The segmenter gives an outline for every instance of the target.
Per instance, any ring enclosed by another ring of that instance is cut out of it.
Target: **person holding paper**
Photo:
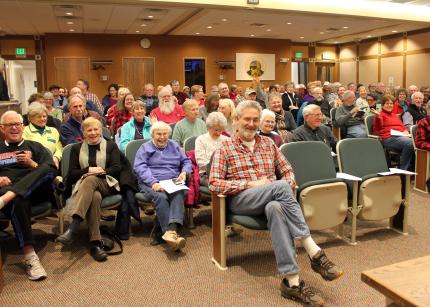
[[[178,234],[178,228],[183,225],[184,217],[184,191],[182,190],[169,194],[160,186],[160,181],[172,179],[178,183],[184,183],[187,175],[191,174],[192,166],[190,159],[184,153],[176,142],[168,139],[172,131],[170,126],[164,122],[158,121],[152,125],[150,132],[152,139],[141,146],[136,155],[134,165],[134,171],[137,176],[140,190],[148,196],[154,204],[157,216],[157,220],[152,233],[153,240],[150,244],[155,245],[165,242],[175,251],[184,247],[186,243],[185,239]]]
[[[375,114],[374,121],[374,125],[373,129],[375,134],[381,137],[384,147],[401,152],[399,169],[408,170],[411,164],[414,154],[413,145],[408,130],[404,125],[402,121],[396,114],[392,113],[394,106],[394,97],[390,95],[386,95],[382,97],[382,110],[379,112],[373,109],[372,110],[373,114]],[[395,135],[398,131],[403,135]]]

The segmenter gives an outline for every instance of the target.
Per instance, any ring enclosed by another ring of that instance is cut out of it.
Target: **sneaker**
[[[288,283],[287,279],[283,279],[280,286],[281,294],[284,297],[296,301],[300,301],[304,306],[313,307],[323,306],[324,302],[322,298],[316,293],[314,289],[310,287],[305,285],[304,281],[300,282],[299,286],[290,287]]]
[[[37,255],[33,255],[28,259],[24,259],[24,263],[26,267],[26,272],[28,276],[29,279],[33,281],[42,280],[46,278],[47,274],[40,262],[40,261]]]
[[[171,247],[173,251],[176,251],[184,247],[185,247],[186,242],[185,238],[182,237],[178,235],[176,231],[172,230],[169,230],[165,232],[165,233],[162,237],[163,240],[167,242],[167,244]]]
[[[332,281],[338,278],[343,275],[343,270],[341,269],[337,266],[331,261],[330,261],[322,249],[317,254],[310,258],[311,262],[311,266],[313,270],[314,271],[320,274],[323,278],[324,279],[328,281]]]

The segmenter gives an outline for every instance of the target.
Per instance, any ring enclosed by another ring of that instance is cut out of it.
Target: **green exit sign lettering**
[[[302,59],[303,57],[303,52],[296,52],[295,54],[295,58],[298,59]]]
[[[16,57],[26,57],[26,48],[16,48],[15,53]]]

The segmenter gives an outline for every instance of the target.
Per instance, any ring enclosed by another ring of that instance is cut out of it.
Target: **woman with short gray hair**
[[[259,135],[268,137],[272,139],[277,146],[279,148],[283,143],[282,139],[278,134],[273,131],[275,127],[276,123],[276,117],[275,113],[267,109],[264,109],[261,114],[261,118],[260,125]]]
[[[215,150],[219,149],[223,141],[228,138],[222,134],[225,129],[227,125],[227,121],[224,115],[220,112],[213,112],[208,115],[206,122],[208,132],[204,134],[197,137],[195,145],[195,153],[196,161],[199,167],[199,172],[201,183],[201,185],[208,186],[208,165],[210,161],[211,157]]]
[[[44,103],[48,112],[48,115],[50,115],[58,119],[62,122],[63,120],[63,112],[61,109],[53,107],[54,99],[54,95],[50,92],[46,92],[44,94],[43,93]]]
[[[60,141],[60,137],[59,132],[55,128],[47,126],[48,112],[47,108],[42,104],[38,102],[33,102],[28,108],[28,112],[27,116],[30,123],[24,129],[23,135],[23,139],[29,140],[37,142],[41,144],[45,147],[52,153],[53,157],[53,161],[58,170],[62,155],[62,151],[63,147]]]

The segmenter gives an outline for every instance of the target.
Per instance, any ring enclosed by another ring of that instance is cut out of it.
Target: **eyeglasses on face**
[[[8,123],[6,124],[1,124],[1,126],[8,128],[17,127],[17,128],[22,126],[24,124],[22,123]]]

